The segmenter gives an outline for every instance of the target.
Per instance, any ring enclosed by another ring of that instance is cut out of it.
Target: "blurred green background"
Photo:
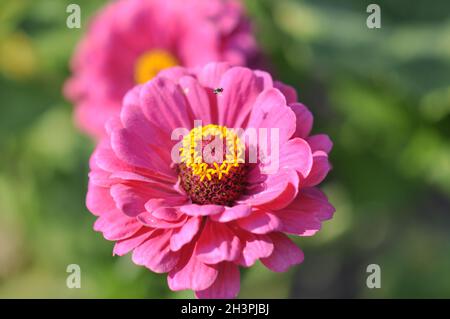
[[[382,29],[367,29],[366,24],[368,1],[335,1],[253,0],[246,3],[260,42],[277,77],[297,88],[302,102],[309,106],[315,116],[314,132],[327,132],[336,144],[331,155],[334,168],[323,187],[337,210],[333,220],[325,223],[322,231],[315,236],[296,240],[305,252],[305,263],[284,274],[272,273],[259,265],[243,272],[240,297],[305,298],[315,297],[358,298],[450,297],[450,2],[446,0],[431,1],[376,1],[381,7]],[[112,257],[113,244],[92,230],[94,218],[84,206],[89,156],[94,144],[76,131],[72,123],[72,106],[61,97],[62,82],[69,76],[68,61],[90,15],[106,2],[97,0],[0,0],[0,297],[47,297],[108,298],[125,297],[168,298],[193,297],[189,292],[172,293],[167,287],[165,277],[133,265],[129,257]],[[83,29],[66,28],[66,6],[70,3],[81,4]],[[82,273],[82,289],[66,288],[66,266],[73,263],[80,264]],[[367,289],[366,266],[373,263],[381,266],[381,289]]]

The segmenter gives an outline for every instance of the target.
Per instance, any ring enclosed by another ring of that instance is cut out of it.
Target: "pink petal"
[[[321,183],[325,178],[331,169],[332,167],[328,159],[328,155],[323,151],[317,151],[313,153],[313,165],[311,171],[308,176],[302,184],[306,187],[310,187],[315,186]]]
[[[145,203],[145,207],[146,211],[152,214],[155,218],[160,219],[167,221],[172,222],[176,221],[180,219],[180,214],[177,209],[172,206],[176,206],[176,202],[169,199],[157,199],[153,198]]]
[[[213,215],[210,217],[212,220],[224,223],[237,219],[239,219],[248,216],[251,212],[252,208],[248,205],[236,205],[232,207],[225,207],[225,211],[219,214]]]
[[[146,198],[147,196],[144,190],[136,187],[133,187],[122,184],[114,184],[110,189],[110,193],[115,202],[117,207],[124,213],[129,216],[134,217],[140,214],[146,210],[144,206],[147,200]]]
[[[205,89],[201,86],[197,80],[189,76],[185,76],[180,79],[179,83],[192,110],[195,120],[200,120],[204,121],[204,125],[212,122],[212,111],[209,104],[209,99]]]
[[[268,175],[263,173],[262,170],[261,165],[253,165],[255,166],[251,167],[247,174],[247,183],[249,184],[249,188],[251,188],[262,183],[267,180]]]
[[[218,214],[224,211],[225,210],[224,206],[218,205],[203,205],[192,204],[188,205],[184,205],[180,207],[180,211],[187,215],[192,216],[206,216],[211,215]]]
[[[196,253],[198,259],[208,264],[216,264],[222,261],[232,261],[239,257],[241,246],[239,239],[227,225],[207,220],[205,225],[197,242]]]
[[[315,199],[323,202],[324,203],[328,203],[328,198],[323,191],[316,187],[312,187],[310,188],[306,188],[302,190],[302,193],[306,196],[315,198]]]
[[[197,290],[204,290],[211,286],[216,279],[218,274],[218,271],[215,265],[208,265],[200,261],[196,256],[192,248],[187,247],[182,250],[182,255],[179,262],[169,273],[167,278],[169,287],[171,290],[176,291],[188,289]]]
[[[178,262],[179,258],[179,254],[175,253],[170,250],[170,244],[171,231],[159,230],[153,233],[152,236],[139,246],[133,250],[132,260],[135,264],[144,266],[157,273],[165,273],[173,269]]]
[[[315,234],[321,227],[322,222],[331,218],[335,210],[321,192],[317,189],[304,189],[290,205],[282,210],[275,213],[282,223],[281,231],[301,236],[310,236]]]
[[[329,137],[325,134],[317,134],[319,135],[314,135],[310,136],[306,139],[309,144],[313,153],[319,150],[322,151],[326,152],[328,154],[331,150],[333,146],[333,144]]]
[[[308,109],[307,107],[300,103],[291,103],[293,104],[289,104],[289,105],[294,112],[296,116],[296,130],[294,134],[294,136],[302,138],[306,138],[310,133],[313,125],[313,118],[312,114]]]
[[[173,221],[169,221],[162,219],[157,218],[153,213],[150,213],[146,211],[137,216],[137,220],[143,225],[144,225],[148,227],[162,229],[171,229],[181,227],[185,222],[187,218],[186,216],[182,216],[177,220]]]
[[[239,237],[243,243],[242,255],[239,261],[239,264],[245,267],[251,267],[255,262],[261,258],[269,257],[272,253],[274,248],[272,241],[269,236],[265,235],[261,235],[253,234],[246,232],[240,232]]]
[[[278,81],[275,81],[274,83],[274,87],[281,91],[285,97],[288,104],[294,103],[298,100],[296,91],[293,87]]]
[[[154,230],[150,229],[151,228],[142,227],[137,233],[130,237],[126,239],[120,240],[116,242],[113,251],[113,255],[123,256],[124,255],[131,251],[142,243],[147,239],[150,237]]]
[[[166,189],[169,191],[174,191],[172,184],[168,183],[165,181],[157,181],[150,177],[142,174],[128,171],[116,171],[112,173],[111,173],[109,177],[113,180],[114,179],[120,180],[124,182],[130,181],[143,182],[141,183],[151,184],[157,187],[164,188],[162,189]]]
[[[119,130],[123,128],[123,125],[121,121],[119,116],[115,115],[113,116],[111,116],[105,124],[105,128],[107,133],[107,137],[110,137],[111,133],[116,130]]]
[[[233,128],[239,128],[244,126],[251,111],[256,98],[263,88],[261,83],[250,69],[239,67],[232,67],[223,74],[219,87],[223,88],[223,93],[217,97],[218,101],[218,124]]]
[[[86,206],[93,214],[97,216],[108,213],[116,209],[116,206],[109,192],[109,188],[101,187],[94,184],[91,181],[88,186],[88,190],[86,198]]]
[[[145,208],[148,212],[153,213],[157,210],[161,208],[174,208],[183,203],[186,202],[186,198],[183,196],[161,196],[165,198],[153,198],[149,200],[145,203]],[[169,213],[163,216],[159,216],[159,217],[155,215],[155,217],[165,219],[169,221],[173,221],[179,219],[179,213],[174,214],[168,211],[165,212]],[[164,211],[159,212],[163,213]]]
[[[271,129],[275,128],[279,130],[279,148],[292,136],[295,131],[296,119],[295,114],[286,104],[286,99],[280,91],[274,88],[270,88],[265,90],[259,95],[254,104],[247,127],[248,129],[253,128],[264,128]],[[272,132],[268,132],[266,137],[270,138]],[[268,145],[270,145],[270,140],[268,140]]]
[[[126,129],[123,129],[112,132],[111,138],[111,144],[114,151],[118,158],[130,165],[150,170],[156,174],[169,177],[175,177],[175,172],[170,167],[171,159],[170,152],[168,152],[166,147],[164,148],[150,144],[150,141],[145,142],[136,134]]]
[[[218,272],[219,272],[217,277],[213,284],[208,288],[204,290],[200,290],[195,291],[196,297],[202,299],[227,299],[236,298],[239,292],[240,288],[240,274],[238,266],[232,263],[228,262],[222,262],[219,266]]]
[[[204,24],[199,28],[193,28],[188,32],[183,32],[183,36],[177,42],[177,50],[181,60],[184,61],[189,60],[191,65],[195,66],[204,64],[207,61],[219,61],[220,57],[215,49],[216,47],[220,46],[220,35],[215,24],[211,23],[209,24]],[[199,39],[201,42],[201,50],[198,50],[199,46]],[[195,10],[195,8],[185,8],[188,10]],[[195,55],[191,53],[195,51]]]
[[[319,188],[314,187],[312,188],[307,188],[303,189],[299,195],[298,202],[296,201],[298,207],[303,211],[315,212],[316,216],[321,220],[326,220],[332,218],[335,209],[329,202],[327,197]]]
[[[267,89],[272,88],[274,84],[272,78],[272,77],[268,72],[260,70],[255,70],[254,73],[257,77],[258,79],[262,80],[264,90]]]
[[[306,141],[300,138],[295,138],[290,140],[285,144],[282,147],[280,151],[280,169],[295,169],[304,179],[308,176],[311,170],[313,163],[313,158],[310,147]]]
[[[158,76],[164,77],[169,79],[174,82],[177,83],[182,77],[191,75],[190,74],[190,72],[186,68],[179,66],[168,68],[163,70],[159,72]]]
[[[279,229],[281,225],[279,220],[274,214],[264,211],[254,211],[250,216],[237,220],[236,223],[243,229],[255,234],[264,234],[269,233],[275,231]]]
[[[151,138],[151,143],[160,146],[166,146],[171,142],[170,135],[161,130],[147,119],[140,105],[140,94],[142,86],[138,86],[133,89],[125,96],[120,116],[124,127],[128,131],[139,135],[142,140],[146,141]]]
[[[123,106],[122,108],[122,112],[123,114],[123,109],[128,106],[130,105],[134,105],[138,106],[140,103],[140,93],[142,86],[143,85],[136,85],[136,86],[129,90],[125,95],[122,102]],[[122,119],[122,123],[124,123],[127,121],[123,121],[124,118],[122,113],[119,117]],[[138,118],[133,118],[139,123],[141,123]],[[140,125],[137,127],[141,127]]]
[[[239,202],[254,206],[261,206],[268,207],[275,210],[285,207],[294,199],[298,192],[299,178],[296,172],[297,171],[284,169],[277,174],[268,175],[266,180],[258,187],[253,188],[250,194],[242,197],[243,199]]]
[[[142,226],[135,218],[128,217],[117,209],[106,214],[101,215],[96,221],[94,225],[94,230],[102,232],[104,237],[109,240],[119,240],[127,238],[131,236],[137,232]]]
[[[109,188],[112,184],[113,186],[113,180],[110,179],[110,173],[107,172],[99,169],[95,169],[97,170],[91,170],[88,175],[89,179],[89,183],[101,187],[110,189]]]
[[[172,189],[160,183],[143,183],[133,182],[135,183],[119,184],[115,184],[111,186],[110,191],[111,195],[115,202],[117,207],[123,211],[126,214],[134,217],[146,211],[145,204],[150,200],[163,198],[170,203],[179,203],[183,201],[184,197],[177,193]]]
[[[190,108],[185,101],[184,93],[181,90],[179,86],[167,78],[163,77],[156,77],[154,80],[145,83],[141,91],[141,106],[146,117],[150,121],[157,127],[166,133],[169,138],[174,128],[189,128],[193,126],[193,118]]]
[[[97,167],[108,172],[125,171],[131,170],[131,167],[119,159],[118,159],[116,155],[111,148],[109,140],[105,139],[98,144],[92,156],[92,158],[95,163]]]
[[[198,77],[199,81],[202,86],[207,87],[213,89],[220,87],[220,83],[223,75],[230,67],[229,63],[209,63],[202,67],[199,72]]]
[[[288,270],[292,265],[298,264],[302,262],[304,258],[303,252],[285,235],[281,233],[274,233],[269,235],[274,245],[274,249],[272,253],[269,257],[261,259],[262,263],[268,268],[273,271],[278,272],[284,272]]]
[[[191,242],[194,237],[198,232],[200,228],[201,218],[196,217],[192,217],[187,220],[183,226],[174,232],[171,238],[170,242],[171,250],[176,251],[180,250],[183,246]]]
[[[179,219],[179,214],[176,208],[170,207],[162,207],[153,211],[152,214],[156,218],[171,222],[175,221]]]

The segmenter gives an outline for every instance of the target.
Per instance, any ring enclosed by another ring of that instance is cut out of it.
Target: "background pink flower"
[[[332,217],[334,210],[323,193],[316,187],[325,177],[330,169],[328,158],[332,143],[326,135],[310,135],[313,119],[308,109],[297,101],[296,92],[289,86],[273,81],[269,74],[242,67],[231,67],[227,64],[211,63],[194,71],[178,67],[162,71],[156,78],[131,90],[124,98],[124,104],[119,116],[112,117],[107,124],[107,133],[91,156],[87,208],[98,217],[94,229],[103,233],[106,239],[115,241],[114,254],[123,255],[132,251],[133,262],[158,273],[168,273],[168,286],[173,290],[192,289],[199,298],[235,298],[240,288],[239,267],[251,267],[258,259],[272,271],[281,272],[303,261],[303,252],[285,235],[311,236],[319,230],[323,221]],[[211,124],[231,128],[278,128],[280,141],[280,166],[275,174],[263,174],[264,164],[239,164],[220,179],[217,175],[200,181],[198,176],[181,164],[173,164],[171,156],[171,147],[178,142],[171,139],[172,130],[179,127],[193,128],[194,120],[202,120],[203,125]],[[217,95],[212,92],[219,87],[224,91]]]
[[[145,82],[157,74],[162,69],[176,65],[191,67],[198,66],[213,61],[227,61],[236,65],[249,65],[257,56],[256,44],[250,31],[249,21],[244,17],[243,9],[238,1],[230,0],[223,1],[219,0],[118,0],[108,5],[92,20],[87,33],[79,44],[71,64],[73,75],[66,83],[64,90],[66,97],[76,104],[76,123],[84,131],[97,138],[103,136],[105,122],[112,114],[118,114],[124,94],[136,84]]]

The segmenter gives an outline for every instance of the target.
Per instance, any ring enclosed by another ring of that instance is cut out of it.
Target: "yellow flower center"
[[[178,60],[169,51],[159,49],[155,49],[146,52],[139,57],[135,65],[135,70],[134,75],[136,83],[142,84],[146,82],[156,76],[161,70],[178,65]]]
[[[237,135],[231,130],[226,127],[217,125],[210,124],[205,126],[199,126],[192,129],[183,139],[180,151],[181,160],[192,173],[192,174],[200,177],[200,182],[206,178],[210,181],[216,175],[219,181],[226,175],[230,174],[230,170],[237,167],[244,162],[244,154],[245,146]],[[211,143],[214,143],[212,148],[205,150]],[[203,158],[205,154],[207,158]],[[215,146],[222,146],[219,148]]]

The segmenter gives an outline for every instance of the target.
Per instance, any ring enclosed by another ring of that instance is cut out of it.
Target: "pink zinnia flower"
[[[80,43],[73,58],[71,65],[73,75],[66,84],[64,90],[65,95],[76,104],[75,120],[79,128],[94,137],[99,138],[104,134],[104,123],[110,116],[119,112],[122,99],[126,92],[137,84],[146,82],[157,74],[160,70],[177,65],[188,67],[200,66],[213,61],[224,61],[237,65],[249,65],[257,56],[256,43],[252,35],[249,22],[244,15],[243,9],[239,2],[234,0],[118,0],[108,5],[93,19],[87,33]]]
[[[334,210],[324,194],[316,187],[325,177],[330,169],[328,154],[333,145],[326,135],[309,135],[314,119],[306,107],[298,102],[295,90],[289,86],[273,81],[269,74],[242,67],[232,67],[223,63],[212,63],[194,70],[177,67],[163,71],[152,80],[133,89],[125,96],[120,116],[111,118],[107,123],[107,136],[100,142],[91,158],[87,206],[98,218],[93,229],[103,233],[106,239],[115,241],[114,255],[123,255],[132,251],[132,261],[158,273],[168,273],[168,285],[173,291],[192,289],[198,298],[231,298],[238,294],[240,283],[239,267],[251,267],[258,259],[268,268],[277,272],[285,272],[290,266],[303,262],[303,252],[285,235],[311,236],[321,228],[321,222],[332,217]],[[279,138],[279,150],[275,151],[275,144],[270,144],[265,154],[269,158],[273,152],[279,153],[279,168],[274,172],[264,173],[267,163],[258,159],[256,163],[234,161],[234,156],[215,162],[190,161],[192,153],[186,143],[196,136],[203,150],[213,142],[204,131],[224,133],[237,145],[245,144],[246,151],[260,145],[245,143],[231,128],[240,128],[247,130],[256,129],[275,129]],[[178,140],[173,140],[172,133],[175,128],[187,128],[187,133]],[[180,162],[175,163],[171,154],[174,149],[182,154]],[[194,120],[202,120],[203,126],[194,126]]]

